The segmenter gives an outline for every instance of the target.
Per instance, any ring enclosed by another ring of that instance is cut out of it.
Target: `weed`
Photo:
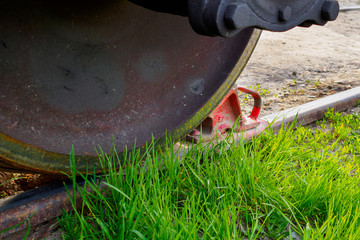
[[[151,143],[144,152],[134,151],[125,154],[123,168],[117,169],[120,164],[115,148],[110,155],[100,152],[100,160],[104,169],[102,175],[81,175],[85,182],[85,186],[80,186],[74,181],[74,187],[82,196],[82,207],[72,213],[66,213],[59,221],[65,239],[262,239],[266,237],[272,239],[293,239],[292,230],[306,239],[360,239],[360,194],[359,181],[360,117],[356,115],[342,115],[331,111],[326,114],[326,120],[319,122],[320,127],[316,129],[300,127],[295,131],[291,126],[274,135],[270,129],[249,143],[235,146],[230,136],[217,146],[195,145],[179,162],[179,156],[173,150],[173,143],[168,141],[162,152]],[[71,164],[73,173],[70,177],[75,180],[76,166],[73,154]],[[74,209],[77,203],[73,203]]]
[[[356,103],[355,107],[356,107],[360,106],[360,100]]]
[[[261,88],[260,84],[257,84],[253,86],[248,86],[248,89],[251,89],[259,93],[262,98],[263,96],[266,100],[268,96],[271,93],[269,89],[267,88]],[[252,97],[250,95],[246,94],[242,94],[241,97],[241,106],[245,108],[246,108],[247,103],[251,100],[252,100]]]
[[[248,87],[248,88],[253,90],[259,93],[262,97],[267,98],[267,96],[271,93],[269,89],[267,88],[261,88],[260,84],[255,84],[257,85],[249,86]]]

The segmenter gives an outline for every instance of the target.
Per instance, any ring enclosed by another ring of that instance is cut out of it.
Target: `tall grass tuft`
[[[144,151],[125,152],[124,163],[119,170],[120,161],[114,148],[110,155],[100,151],[99,157],[103,168],[103,173],[99,175],[79,175],[86,181],[82,187],[75,182],[76,164],[72,154],[72,162],[74,188],[82,195],[82,202],[73,204],[74,212],[65,214],[59,221],[65,239],[285,239],[298,239],[299,235],[304,239],[360,239],[360,194],[359,181],[360,117],[356,115],[343,115],[329,111],[323,121],[319,122],[316,129],[300,127],[295,130],[291,126],[275,134],[269,130],[249,143],[234,146],[230,138],[213,147],[198,143],[180,161],[178,155],[172,151],[173,143],[169,140],[161,152],[154,144],[148,145]],[[75,205],[82,206],[75,211]]]

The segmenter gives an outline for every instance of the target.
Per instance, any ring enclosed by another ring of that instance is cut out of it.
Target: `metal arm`
[[[128,0],[134,3],[149,9],[156,11],[179,15],[188,17],[192,28],[199,34],[209,36],[215,36],[232,37],[245,28],[252,27],[273,31],[286,31],[297,26],[309,27],[313,24],[322,25],[337,18],[339,11],[339,5],[337,1],[331,0],[175,0],[171,1],[167,0]]]
[[[188,0],[188,16],[193,29],[198,33],[203,35],[231,37],[243,29],[253,27],[273,31],[286,31],[297,26],[309,26],[313,24],[322,25],[337,18],[339,11],[339,5],[337,1],[327,0],[236,0]]]

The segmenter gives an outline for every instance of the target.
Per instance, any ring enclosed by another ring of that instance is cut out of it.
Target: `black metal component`
[[[327,21],[331,21],[335,20],[339,12],[339,5],[337,1],[327,0],[280,0],[276,1],[262,0],[255,0],[251,1],[243,0],[214,0],[210,1],[204,0],[189,0],[188,5],[189,9],[188,14],[192,27],[197,33],[205,35],[230,37],[235,35],[241,30],[250,27],[255,27],[261,29],[273,31],[285,31],[297,26],[309,26],[313,24],[324,25]]]
[[[285,31],[297,26],[311,26],[312,24],[323,25],[328,21],[335,20],[339,12],[339,5],[337,1],[331,0],[253,0],[251,1],[245,0],[177,0],[173,1],[161,0],[128,0],[146,8],[156,11],[185,16],[188,16],[191,25],[198,34],[210,36],[219,36],[230,37],[235,35],[243,29],[250,27],[273,31]]]
[[[336,19],[338,15],[339,11],[339,6],[338,2],[328,0],[324,2],[322,6],[321,13],[322,18],[327,21],[332,21]]]
[[[290,20],[291,18],[292,11],[290,7],[288,6],[284,6],[279,9],[278,14],[279,21],[284,22],[286,22]]]

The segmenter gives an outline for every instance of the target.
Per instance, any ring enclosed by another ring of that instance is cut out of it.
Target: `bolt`
[[[292,12],[291,8],[288,6],[285,6],[281,7],[278,11],[278,20],[283,22],[287,22],[291,18]]]
[[[251,15],[247,6],[248,5],[242,4],[229,4],[226,9],[225,11],[224,18],[224,22],[226,26],[230,29],[234,30],[249,26],[251,26]]]
[[[336,1],[326,0],[323,4],[321,10],[321,16],[323,20],[328,21],[332,21],[336,19],[339,13],[339,3]]]

